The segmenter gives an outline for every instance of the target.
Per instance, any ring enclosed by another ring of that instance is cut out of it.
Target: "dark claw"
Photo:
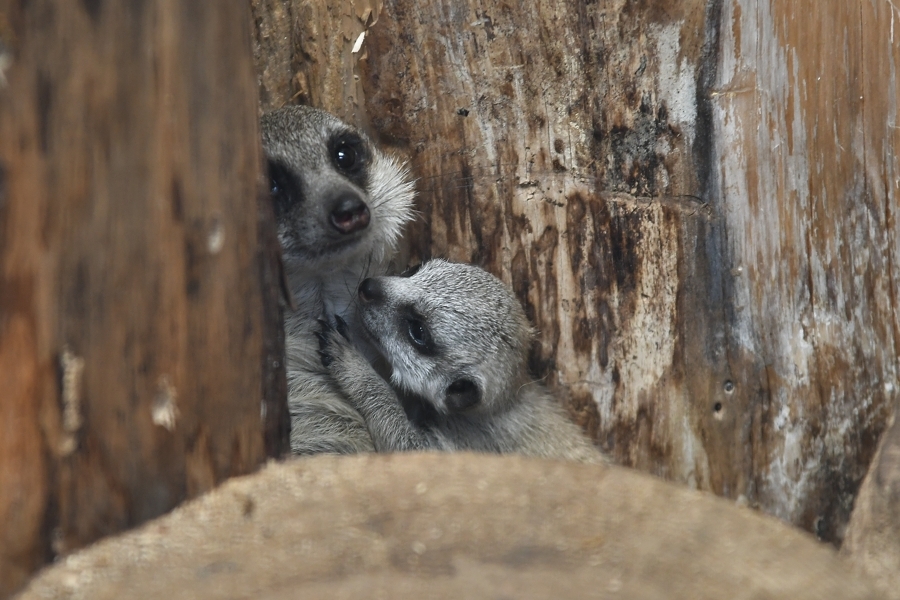
[[[340,335],[349,341],[349,328],[346,322],[343,318],[338,315],[335,315],[335,319],[337,326],[337,330]]]
[[[319,352],[322,365],[325,367],[330,367],[334,360],[334,357],[324,351]]]
[[[319,332],[315,332],[315,336],[316,336],[319,342],[319,346],[320,350],[324,350],[327,346],[328,342],[328,338],[325,332],[317,331]]]

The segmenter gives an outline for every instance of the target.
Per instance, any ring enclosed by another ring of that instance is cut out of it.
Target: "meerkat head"
[[[393,255],[404,225],[411,217],[413,185],[404,166],[377,150],[365,134],[324,111],[302,106],[290,106],[265,114],[261,120],[262,139],[284,260],[288,273],[322,272],[369,260],[377,264]]]
[[[364,280],[358,290],[360,312],[365,329],[392,366],[392,384],[431,403],[440,414],[501,411],[518,388],[527,382],[527,353],[534,334],[521,306],[509,288],[492,275],[476,266],[433,260],[421,266],[416,272],[397,277],[378,277]]]

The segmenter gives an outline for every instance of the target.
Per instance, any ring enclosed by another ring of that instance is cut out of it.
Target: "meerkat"
[[[375,450],[363,418],[343,398],[320,363],[316,338],[317,320],[326,312],[355,324],[354,306],[357,287],[366,276],[387,273],[396,253],[404,225],[411,220],[414,189],[406,166],[379,151],[364,133],[322,110],[294,105],[265,114],[261,120],[262,143],[266,159],[286,278],[296,308],[285,313],[286,357],[289,408],[291,415],[291,448],[293,454],[366,452]],[[363,353],[373,360],[376,355],[365,346],[365,340],[358,340]]]
[[[528,373],[527,356],[535,333],[513,292],[493,275],[475,266],[432,259],[408,277],[377,277],[364,280],[358,290],[360,325],[391,366],[390,384],[374,370],[346,339],[347,325],[339,320],[337,329],[327,324],[319,335],[322,359],[345,396],[364,418],[378,452],[418,450],[466,450],[500,453],[512,453],[585,462],[606,462],[603,455],[567,416],[546,388]]]

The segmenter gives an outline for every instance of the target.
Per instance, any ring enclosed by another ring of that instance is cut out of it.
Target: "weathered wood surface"
[[[872,464],[855,500],[853,511],[841,552],[865,577],[880,584],[886,595],[893,600],[900,600],[900,420],[895,412],[892,422],[883,436]]]
[[[401,454],[389,456],[317,457],[268,466],[262,472],[235,480],[135,532],[104,541],[49,568],[31,583],[21,599],[216,598],[303,599],[386,598],[399,599],[440,598],[614,598],[626,600],[754,598],[765,599],[878,598],[866,581],[854,577],[831,548],[778,521],[705,494],[669,484],[631,470],[504,456]]]
[[[705,2],[677,2],[669,10],[641,11],[623,1],[585,6],[580,2],[483,8],[467,4],[390,1],[370,35],[366,76],[369,105],[378,109],[370,118],[377,131],[409,149],[420,184],[419,210],[424,214],[411,233],[414,256],[436,255],[481,264],[513,285],[542,336],[533,365],[538,374],[546,374],[593,436],[620,462],[709,488],[710,470],[696,426],[713,418],[711,412],[687,402],[690,386],[712,386],[710,369],[684,365],[687,348],[675,348],[680,326],[679,301],[702,307],[703,296],[678,284],[701,265],[693,244],[706,244],[711,236],[710,212],[699,198],[695,97],[705,20]],[[694,311],[701,323],[709,319],[705,312]],[[710,342],[704,339],[694,349],[701,352]]]
[[[0,2],[0,48],[13,60],[0,83],[0,549],[0,597],[11,591],[48,558],[158,515],[229,476],[250,472],[265,459],[264,428],[277,433],[285,388],[277,373],[278,287],[270,259],[277,253],[270,206],[261,195],[256,91],[246,5],[238,2],[208,4],[174,0],[158,3],[41,1],[26,3]],[[273,435],[268,450],[278,452],[279,440]]]
[[[890,2],[863,0],[829,5],[810,1],[724,2],[719,67],[712,95],[716,161],[730,277],[725,277],[731,311],[728,333],[733,354],[744,357],[754,386],[742,398],[743,423],[748,427],[755,468],[749,483],[752,494],[768,511],[804,526],[829,539],[840,538],[856,492],[896,397],[900,314],[896,302],[900,281],[897,221],[900,167],[895,149],[900,143],[897,66],[900,62],[900,39],[894,39],[893,24],[898,14]]]
[[[251,0],[255,38],[254,52],[259,80],[260,105],[263,111],[289,104],[307,104],[327,109],[348,121],[362,125],[367,124],[367,107],[363,104],[364,92],[359,74],[359,61],[367,56],[366,44],[353,52],[358,37],[376,23],[383,6],[383,0],[354,0],[347,2],[276,0]]]
[[[855,491],[871,458],[897,384],[897,187],[897,63],[899,43],[891,35],[896,12],[887,1],[860,0],[840,5],[794,1],[701,0],[526,3],[389,0],[369,27],[359,53],[350,50],[367,23],[355,3],[260,1],[254,3],[264,106],[301,101],[321,106],[363,126],[410,157],[419,183],[421,217],[409,234],[413,259],[435,255],[477,262],[513,284],[542,334],[533,365],[562,396],[572,413],[618,462],[753,504],[831,540],[840,541]]]

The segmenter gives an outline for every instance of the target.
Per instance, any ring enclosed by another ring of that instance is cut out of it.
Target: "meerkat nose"
[[[332,225],[339,233],[347,235],[363,230],[369,225],[370,219],[370,213],[368,207],[358,196],[351,194],[347,194],[339,199],[334,208],[330,214],[330,220]]]
[[[370,303],[382,300],[384,297],[384,291],[380,282],[376,279],[368,278],[361,283],[358,289],[358,293],[360,300],[364,303]]]

